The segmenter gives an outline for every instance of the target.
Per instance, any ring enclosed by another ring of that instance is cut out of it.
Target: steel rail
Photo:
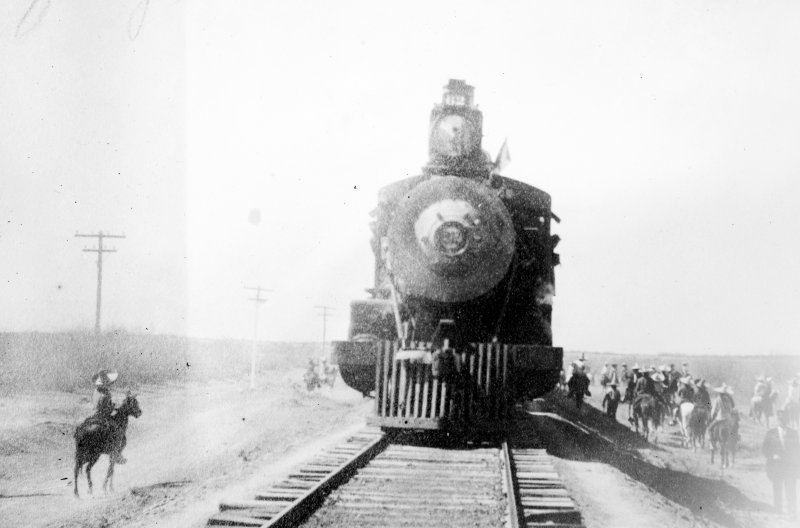
[[[359,469],[364,466],[387,446],[391,440],[391,434],[379,434],[362,446],[355,447],[347,444],[338,446],[329,451],[329,456],[336,457],[333,461],[322,461],[316,464],[309,464],[289,476],[289,479],[265,492],[256,495],[256,500],[246,501],[228,501],[220,503],[220,513],[211,517],[208,522],[208,526],[237,526],[259,528],[284,528],[296,526],[317,509],[331,491],[346,481]]]
[[[504,466],[504,479],[507,495],[509,528],[519,528],[524,526],[524,519],[521,515],[523,511],[518,491],[519,487],[515,476],[516,470],[510,448],[507,440],[503,440],[502,447]]]

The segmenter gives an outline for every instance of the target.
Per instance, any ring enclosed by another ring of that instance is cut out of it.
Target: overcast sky
[[[418,172],[426,162],[428,115],[449,78],[463,78],[476,87],[476,100],[484,114],[484,147],[494,156],[507,136],[512,160],[505,173],[549,192],[561,222],[554,329],[555,343],[571,349],[636,353],[797,353],[800,348],[800,97],[800,5],[796,2],[661,1],[599,2],[396,2],[108,0],[12,0],[0,4],[0,331],[87,329],[94,325],[96,270],[92,239],[74,238],[75,232],[126,234],[104,258],[103,327],[208,337],[251,337],[254,309],[246,285],[273,289],[261,311],[260,336],[272,340],[313,340],[322,337],[317,305],[334,306],[328,337],[345,337],[350,300],[363,297],[372,280],[368,222],[379,187]]]

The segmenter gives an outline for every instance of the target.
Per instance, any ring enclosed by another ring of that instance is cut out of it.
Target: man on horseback
[[[673,422],[680,421],[683,419],[680,411],[682,403],[694,403],[694,398],[695,392],[691,385],[692,380],[690,376],[686,376],[678,379],[678,388],[676,394],[677,402],[672,414]]]
[[[705,379],[697,379],[695,382],[696,391],[695,389],[694,402],[697,407],[701,407],[709,413],[711,412],[711,398],[709,393],[706,387],[706,383]]]
[[[656,380],[660,380],[659,383],[663,381],[663,376],[657,373],[655,367],[651,367],[651,369],[644,371],[641,377],[637,380],[633,391],[634,395],[632,404],[629,410],[629,423],[634,424],[634,418],[631,414],[632,410],[641,405],[641,402],[645,395],[649,396],[656,402],[659,413],[665,408],[666,404],[661,393],[656,389]]]
[[[633,366],[625,388],[625,392],[623,402],[627,402],[629,404],[628,411],[628,421],[633,425],[632,409],[634,400],[636,395],[635,392],[635,388],[641,377],[640,368],[637,363]]]
[[[754,418],[760,424],[762,414],[766,419],[766,426],[769,427],[769,420],[773,413],[773,402],[777,395],[773,393],[772,382],[772,378],[766,378],[762,375],[757,378],[751,403],[750,416]]]
[[[715,430],[723,423],[728,422],[732,419],[732,415],[735,407],[735,403],[733,399],[733,390],[723,382],[721,386],[713,389],[716,394],[716,397],[713,402],[710,419],[710,424],[707,430],[710,437],[713,437]]]
[[[86,419],[85,423],[96,422],[105,428],[113,429],[112,418],[116,409],[111,394],[111,387],[119,376],[117,372],[103,369],[92,377],[95,388],[92,399],[95,410],[95,414]],[[116,464],[124,464],[128,461],[121,453],[122,449],[120,449],[112,455]],[[123,432],[123,437],[118,440],[120,445],[124,447],[126,440]]]

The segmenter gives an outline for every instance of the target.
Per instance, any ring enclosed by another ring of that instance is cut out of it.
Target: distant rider
[[[103,369],[96,374],[92,378],[95,388],[92,399],[95,410],[95,414],[90,419],[98,420],[108,427],[114,427],[112,418],[116,409],[113,402],[111,394],[111,387],[119,376],[117,372]],[[125,464],[128,460],[120,454],[126,443],[126,438],[123,436],[119,441],[120,449],[110,455],[116,464]]]
[[[721,386],[713,389],[717,396],[713,402],[710,418],[710,423],[707,430],[710,438],[713,438],[713,433],[720,423],[731,420],[733,411],[735,407],[735,403],[733,399],[733,390],[723,382]]]
[[[698,379],[695,384],[696,388],[694,399],[695,406],[705,409],[707,413],[711,413],[711,397],[707,389],[705,379]]]
[[[680,407],[684,403],[694,403],[695,392],[691,384],[692,381],[689,375],[678,380],[679,387],[676,393],[677,403],[673,412],[673,421],[677,421],[678,419],[682,419]]]

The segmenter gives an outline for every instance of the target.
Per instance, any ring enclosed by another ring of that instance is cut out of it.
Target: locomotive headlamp
[[[473,104],[474,88],[461,80],[451,79],[445,89],[441,104],[435,105],[431,114],[429,144],[429,154],[435,163],[451,164],[455,161],[473,157],[481,152],[482,126],[482,114]]]
[[[476,135],[470,122],[461,115],[453,114],[443,115],[434,125],[431,135],[431,148],[434,154],[447,157],[460,157],[472,152],[475,146]]]

